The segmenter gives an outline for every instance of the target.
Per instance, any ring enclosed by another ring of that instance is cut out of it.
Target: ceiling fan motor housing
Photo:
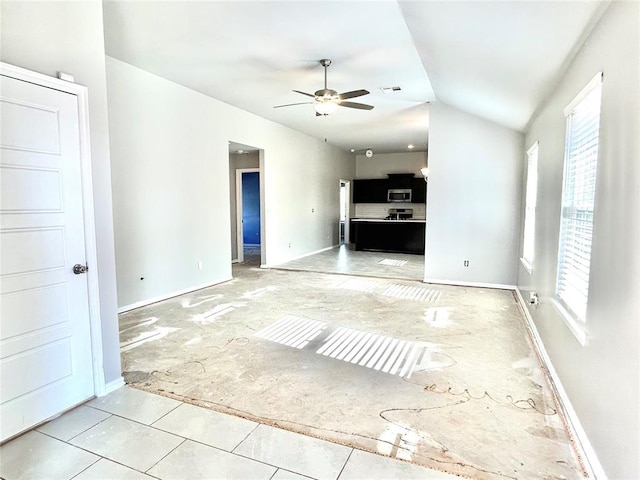
[[[339,94],[334,90],[325,88],[317,91],[314,94],[317,101],[335,101],[339,100]]]

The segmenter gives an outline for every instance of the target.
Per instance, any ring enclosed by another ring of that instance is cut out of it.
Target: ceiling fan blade
[[[370,93],[369,91],[362,89],[361,90],[357,90],[343,93],[338,95],[341,100],[343,100],[353,98],[366,95]]]
[[[312,104],[315,102],[303,102],[299,103],[296,103],[280,105],[275,106],[272,108],[278,108],[291,106],[307,104]]]
[[[344,107],[366,110],[372,110],[375,106],[354,102],[341,102],[337,104]]]
[[[315,98],[315,95],[313,94],[308,93],[296,90],[293,90],[293,92],[308,96],[314,98]]]

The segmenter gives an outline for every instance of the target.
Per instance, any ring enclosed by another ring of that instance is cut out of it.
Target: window
[[[565,110],[567,128],[566,134],[560,232],[556,286],[556,294],[558,302],[569,314],[570,327],[574,319],[585,323],[588,294],[593,223],[599,133],[602,75],[600,72],[571,103]],[[572,326],[575,334],[576,325]]]
[[[537,176],[538,154],[538,141],[527,151],[527,176],[525,205],[524,228],[523,253],[521,260],[528,272],[532,274],[534,258],[535,215],[537,195]]]

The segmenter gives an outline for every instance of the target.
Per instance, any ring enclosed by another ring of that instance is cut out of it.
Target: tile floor
[[[5,480],[32,479],[116,480],[160,479],[212,479],[301,480],[412,479],[451,480],[460,478],[392,459],[223,414],[125,386],[107,396],[95,399],[7,443],[0,447],[0,477]]]
[[[335,248],[271,267],[277,269],[342,274],[424,281],[424,255],[377,252],[355,251],[352,245],[344,245]]]

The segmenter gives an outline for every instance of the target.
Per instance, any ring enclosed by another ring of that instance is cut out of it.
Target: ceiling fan
[[[366,110],[370,110],[374,108],[372,105],[348,101],[344,101],[369,94],[370,92],[363,89],[351,91],[339,94],[334,90],[327,88],[327,69],[332,63],[330,59],[322,59],[318,62],[324,67],[324,88],[317,91],[313,94],[308,93],[297,90],[292,91],[313,98],[313,102],[303,102],[274,106],[274,108],[278,108],[297,105],[312,104],[315,110],[317,116],[327,116],[334,112],[338,106]]]

